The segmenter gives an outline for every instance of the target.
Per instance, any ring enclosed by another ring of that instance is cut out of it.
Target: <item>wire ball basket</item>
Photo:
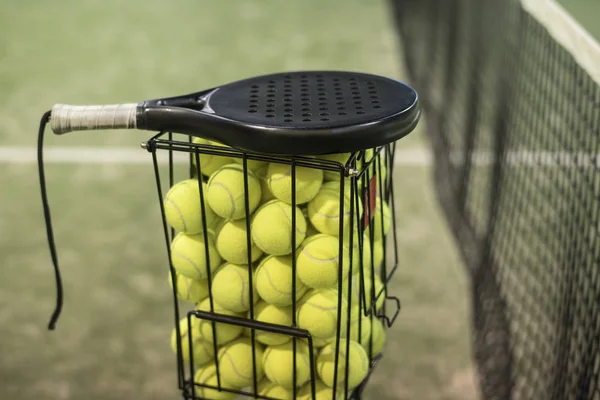
[[[173,291],[174,323],[170,344],[176,356],[179,387],[185,399],[232,399],[241,396],[266,399],[321,399],[360,398],[368,378],[381,358],[387,332],[400,314],[400,301],[388,286],[399,266],[394,183],[394,163],[397,141],[413,129],[419,118],[417,95],[409,86],[387,78],[355,73],[319,71],[276,74],[253,78],[195,94],[119,106],[56,106],[42,121],[40,147],[45,123],[50,119],[55,133],[117,127],[160,131],[141,145],[151,154],[168,259],[169,281]],[[40,175],[50,245],[57,274],[59,297],[51,325],[56,321],[62,298],[41,159]]]

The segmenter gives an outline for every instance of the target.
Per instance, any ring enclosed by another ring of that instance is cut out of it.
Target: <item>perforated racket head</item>
[[[388,78],[362,73],[327,71],[310,71],[272,74],[238,81],[210,90],[180,97],[145,102],[138,114],[138,127],[156,130],[166,130],[210,138],[241,149],[259,152],[293,155],[313,155],[357,151],[386,144],[401,138],[413,130],[420,116],[417,93],[408,85]]]
[[[277,74],[253,78],[225,85],[210,96],[207,104],[220,116],[245,123],[275,127],[279,129],[332,129],[378,121],[402,112],[414,105],[417,97],[415,91],[400,83],[389,79],[371,75],[343,72],[299,72],[286,74]]]

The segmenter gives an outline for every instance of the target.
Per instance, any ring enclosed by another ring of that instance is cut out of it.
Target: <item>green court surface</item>
[[[175,360],[168,343],[173,323],[171,292],[167,282],[167,259],[150,156],[147,164],[48,164],[47,175],[56,237],[64,280],[65,307],[56,331],[48,332],[45,327],[54,304],[55,286],[45,235],[36,166],[3,161],[0,176],[0,240],[3,274],[0,283],[0,379],[0,398],[13,400],[46,399],[178,399]],[[52,2],[14,2],[0,13],[0,147],[35,147],[38,119],[54,103],[86,104],[128,102],[195,91],[249,76],[284,70],[315,69],[347,69],[404,78],[399,49],[385,2],[357,0],[311,0],[288,2],[272,0],[214,2],[178,1],[65,0]],[[435,198],[430,167],[416,165],[396,167],[396,209],[400,247],[400,267],[389,292],[402,300],[402,313],[390,331],[384,357],[372,376],[366,399],[460,400],[477,398],[470,349],[468,282]],[[120,131],[48,136],[47,146],[123,147],[137,150],[151,132]],[[399,149],[423,149],[425,145],[420,129],[399,144]]]

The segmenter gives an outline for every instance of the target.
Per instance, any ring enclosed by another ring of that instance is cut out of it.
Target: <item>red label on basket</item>
[[[364,193],[364,202],[363,206],[364,212],[364,220],[363,222],[364,226],[364,230],[366,230],[375,214],[376,205],[377,183],[376,174],[374,174],[369,183],[368,188]],[[368,203],[370,199],[370,204]]]

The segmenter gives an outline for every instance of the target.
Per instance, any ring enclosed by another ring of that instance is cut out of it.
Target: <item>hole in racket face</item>
[[[366,74],[344,72],[321,71],[311,72],[276,74],[253,78],[225,85],[211,95],[208,101],[209,106],[218,115],[242,123],[277,127],[306,128],[332,128],[366,123],[382,119],[402,111],[411,105],[416,99],[413,91],[404,85],[390,79]]]

